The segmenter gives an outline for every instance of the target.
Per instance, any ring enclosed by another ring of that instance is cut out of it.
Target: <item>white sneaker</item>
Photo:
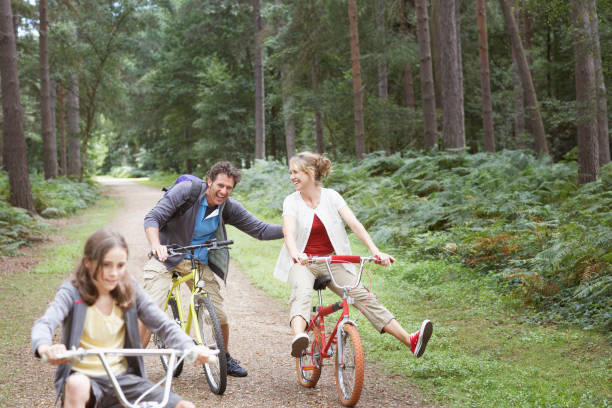
[[[296,358],[301,357],[303,353],[309,345],[309,339],[307,333],[299,333],[293,338],[292,343],[292,348],[291,355]]]

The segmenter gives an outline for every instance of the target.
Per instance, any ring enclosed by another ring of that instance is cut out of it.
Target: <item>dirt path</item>
[[[254,287],[234,264],[231,269],[226,290],[226,298],[236,300],[228,303],[231,322],[230,351],[250,373],[246,378],[228,378],[227,390],[223,396],[215,396],[209,390],[200,368],[186,367],[181,376],[172,383],[174,391],[195,402],[197,406],[242,407],[260,406],[265,407],[340,407],[337,397],[332,365],[325,366],[318,386],[313,389],[305,389],[297,383],[294,360],[289,354],[290,330],[286,324],[287,310],[283,304]],[[159,198],[161,193],[158,189],[143,186],[127,180],[101,179],[108,189],[108,194],[123,203],[123,209],[111,224],[125,235],[130,249],[129,269],[140,281],[148,247],[141,224],[145,214]],[[415,406],[422,407],[430,405],[417,390],[403,379],[392,378],[378,370],[375,362],[367,361],[364,388],[359,404],[363,407],[398,407]],[[37,390],[43,392],[41,406],[51,406],[53,401],[52,382],[52,370],[38,366],[36,376],[39,384],[45,384]],[[147,369],[151,378],[158,378],[162,375],[159,361],[147,361]]]

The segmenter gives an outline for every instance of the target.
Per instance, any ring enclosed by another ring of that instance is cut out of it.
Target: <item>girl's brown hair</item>
[[[292,157],[289,162],[289,168],[308,173],[313,177],[316,183],[321,183],[321,179],[327,177],[331,172],[331,161],[326,157],[320,154],[313,153],[308,151],[304,151]]]
[[[103,228],[91,235],[85,244],[83,256],[75,271],[72,283],[79,291],[84,301],[91,306],[98,298],[99,294],[94,282],[103,266],[104,258],[109,251],[114,248],[122,248],[128,255],[128,248],[123,236],[113,229],[107,228]],[[132,306],[134,302],[133,295],[133,289],[130,275],[126,272],[123,277],[111,292],[111,295],[115,300],[120,308],[125,311]],[[89,260],[89,265],[95,266],[95,270],[91,270],[85,266],[85,260]]]

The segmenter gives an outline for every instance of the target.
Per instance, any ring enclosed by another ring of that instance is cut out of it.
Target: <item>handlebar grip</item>
[[[226,240],[222,241],[217,241],[216,244],[218,246],[224,246],[231,245],[235,242],[232,240]]]
[[[360,263],[361,261],[361,257],[357,255],[332,255],[331,258],[331,263]]]

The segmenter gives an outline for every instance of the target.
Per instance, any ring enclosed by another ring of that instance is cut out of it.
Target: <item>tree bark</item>
[[[378,94],[379,98],[384,99],[388,97],[388,89],[387,66],[385,55],[386,42],[385,35],[385,17],[384,19],[385,4],[384,0],[376,0],[376,28],[378,40],[378,45],[380,48],[378,62]]]
[[[363,159],[365,152],[365,137],[363,111],[363,92],[361,82],[360,52],[359,45],[359,37],[356,0],[348,0],[348,9],[350,28],[350,42],[353,86],[354,102],[354,117],[355,139],[355,150],[357,159]]]
[[[280,69],[281,80],[282,110],[284,126],[285,143],[287,163],[295,154],[295,123],[293,115],[293,107],[294,99],[292,94],[294,78],[293,72],[289,68],[288,64],[282,62]],[[285,22],[281,21],[279,23],[279,32],[283,27]],[[280,0],[275,0],[275,5],[280,6]]]
[[[439,23],[438,19],[440,6],[439,5],[439,0],[431,0],[431,10],[429,22],[430,42],[430,52],[432,56],[432,64],[434,79],[435,101],[435,106],[439,108],[442,106],[442,82],[441,63],[440,56],[441,48],[439,34],[439,28],[438,30]]]
[[[59,167],[57,145],[57,118],[56,114],[57,98],[57,81],[51,77],[50,82],[50,106],[51,126],[51,130],[52,134],[51,138],[54,140],[55,162],[56,174],[56,178],[59,174]]]
[[[281,79],[283,103],[283,115],[287,161],[296,154],[295,137],[295,122],[293,116],[293,107],[294,99],[292,94],[293,78],[293,74],[288,69],[287,63],[281,66]]]
[[[11,205],[35,212],[28,171],[26,146],[20,97],[16,38],[13,25],[13,17],[10,0],[0,0],[0,27],[2,27],[0,34],[0,78],[3,114],[3,151],[5,167],[8,173],[10,201]]]
[[[265,159],[266,155],[265,148],[265,107],[264,102],[265,98],[264,91],[264,78],[263,55],[263,50],[261,44],[262,26],[260,10],[260,0],[253,0],[253,13],[254,35],[254,67],[255,91],[255,159]]]
[[[49,72],[48,39],[47,0],[39,0],[40,27],[39,30],[39,55],[40,77],[40,86],[41,98],[40,102],[41,114],[41,132],[43,143],[43,153],[44,175],[45,179],[57,178],[57,151],[54,128],[54,123],[52,123],[51,100],[51,90]]]
[[[493,123],[492,106],[490,80],[489,60],[488,53],[488,40],[486,16],[486,7],[485,0],[476,0],[477,23],[478,27],[480,65],[481,77],[482,106],[483,120],[484,150],[488,152],[495,152],[495,143]]]
[[[403,106],[408,107],[409,108],[408,115],[410,123],[413,123],[415,114],[414,112],[415,106],[415,102],[414,87],[412,69],[412,63],[409,59],[404,66],[402,77],[403,81]],[[405,0],[399,0],[400,12],[400,26],[401,32],[404,37],[406,42],[412,41],[409,37],[410,31],[407,13],[405,5]],[[413,140],[415,137],[414,125],[409,134],[409,139]]]
[[[599,149],[599,166],[602,167],[611,161],[609,127],[607,109],[607,96],[602,63],[598,23],[598,18],[595,0],[589,0],[591,33],[593,46],[595,75],[595,83],[597,102],[598,145]]]
[[[548,154],[548,146],[545,132],[538,104],[537,96],[520,37],[517,25],[512,12],[506,0],[499,0],[509,34],[511,39],[512,47],[515,53],[518,62],[517,67],[520,74],[521,81],[525,94],[526,106],[531,129],[534,135],[535,145],[535,149],[538,154]]]
[[[514,101],[514,134],[517,147],[521,148],[525,148],[525,120],[524,97],[524,90],[521,81],[518,65],[518,58],[515,49],[512,47],[513,75]],[[514,0],[515,12],[515,20],[518,21],[519,14],[517,4],[518,0]]]
[[[464,149],[466,145],[465,140],[465,131],[463,98],[462,73],[459,38],[458,37],[458,21],[456,13],[456,0],[440,0],[439,21],[438,20],[441,54],[442,93],[443,93],[442,109],[444,144],[445,149]]]
[[[70,87],[67,94],[67,110],[68,126],[67,167],[67,176],[80,177],[81,173],[81,159],[80,126],[79,103],[79,93],[78,74],[73,73],[70,78]]]
[[[62,82],[59,89],[59,106],[60,112],[59,116],[60,118],[59,122],[61,151],[60,155],[61,175],[67,176],[67,168],[66,145],[66,140],[65,123],[66,115],[65,94],[65,90],[63,82]]]
[[[324,144],[323,125],[323,121],[321,111],[319,107],[320,88],[319,69],[318,58],[316,51],[312,57],[311,70],[311,76],[313,91],[315,95],[316,99],[314,108],[315,130],[315,143],[317,152],[320,154],[324,153]]]
[[[424,150],[430,150],[437,146],[438,139],[437,134],[436,111],[434,83],[430,42],[429,25],[426,0],[416,0],[415,3],[417,19],[417,39],[419,46],[421,91],[424,128]]]
[[[574,39],[575,73],[576,90],[578,145],[578,159],[579,171],[578,180],[581,185],[595,180],[599,177],[599,159],[597,127],[597,103],[595,83],[595,69],[591,36],[591,31],[589,7],[583,0],[572,0],[572,19],[574,23]]]

